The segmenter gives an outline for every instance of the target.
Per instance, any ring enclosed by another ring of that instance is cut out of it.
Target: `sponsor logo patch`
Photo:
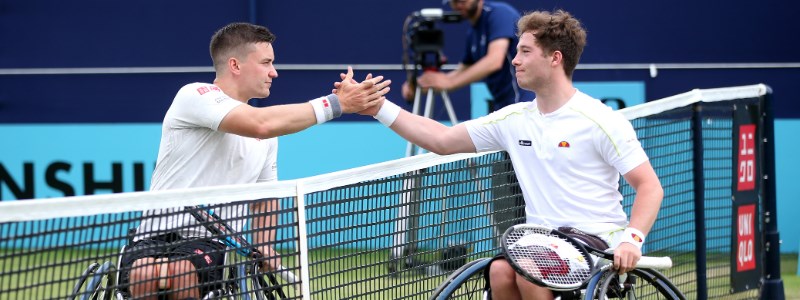
[[[220,92],[221,91],[219,87],[211,85],[209,86],[204,86],[197,88],[197,92],[201,95],[202,95],[211,91],[216,91]]]
[[[631,236],[634,241],[641,243],[643,242],[642,238],[634,233],[632,233]]]
[[[518,143],[520,146],[531,146],[532,144],[533,143],[529,140],[519,140]]]
[[[200,249],[195,249],[194,252],[199,255],[203,255],[203,257],[206,262],[206,263],[210,265],[213,261],[213,259],[208,255],[204,255],[204,252]]]

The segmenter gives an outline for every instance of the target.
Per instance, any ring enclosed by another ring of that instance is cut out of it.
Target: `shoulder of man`
[[[201,98],[219,104],[225,101],[234,101],[217,86],[209,83],[204,83],[197,82],[184,85],[177,93],[173,102],[186,101],[195,101],[187,99],[196,99]],[[238,103],[242,103],[237,101],[236,101]]]
[[[232,99],[227,95],[215,84],[195,82],[184,85],[176,94],[171,105],[170,110],[183,111],[195,111],[201,107],[208,108],[225,106],[231,108],[243,104],[240,102]],[[211,104],[213,105],[197,105],[201,103]]]
[[[533,102],[527,101],[529,102],[522,102],[511,104],[489,114],[485,116],[475,119],[477,124],[484,124],[495,123],[503,121],[510,120],[517,117],[522,117],[527,113],[535,110],[535,106]]]
[[[516,28],[516,23],[521,15],[515,8],[508,4],[503,2],[492,2],[491,5],[489,2],[485,3],[483,8],[484,12],[480,18],[485,18],[486,21],[490,23],[510,25],[513,24]]]
[[[201,96],[211,92],[215,92],[216,91],[221,92],[221,90],[216,86],[212,84],[208,83],[195,82],[191,83],[185,85],[179,89],[178,94],[184,94],[188,96],[192,95],[196,95]]]
[[[579,91],[580,95],[574,100],[578,100],[573,105],[573,109],[580,111],[580,113],[584,115],[606,129],[626,127],[630,127],[631,123],[623,114],[618,111],[613,109],[598,99]]]
[[[600,118],[615,117],[620,114],[615,111],[610,107],[598,99],[590,95],[578,91],[572,100],[570,104],[573,110],[581,111],[581,113],[594,118]]]
[[[484,8],[488,8],[490,10],[502,12],[509,12],[514,14],[519,15],[519,11],[514,7],[508,3],[504,2],[494,1],[488,1],[484,2]]]

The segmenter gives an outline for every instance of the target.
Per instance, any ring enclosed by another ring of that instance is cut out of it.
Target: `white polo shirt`
[[[625,227],[628,219],[621,206],[622,196],[618,190],[620,174],[624,174],[648,160],[631,124],[626,118],[599,101],[577,90],[575,95],[563,106],[554,112],[544,115],[539,112],[536,101],[513,104],[488,115],[464,123],[478,152],[504,150],[509,153],[526,202],[527,222],[541,225],[582,227],[581,224],[610,223]]]
[[[261,139],[246,137],[218,131],[219,126],[224,117],[235,107],[246,104],[231,98],[214,85],[205,83],[193,83],[185,86],[179,90],[165,116],[162,127],[162,134],[156,166],[151,182],[151,190],[160,190],[264,182],[277,180],[277,138]],[[181,214],[158,217],[171,210],[144,211],[145,217],[137,231],[137,240],[150,235],[144,233],[156,230],[162,231],[175,229],[184,236],[205,236],[209,234],[205,228],[198,226],[196,221],[188,214]],[[223,219],[230,220],[230,225],[237,230],[241,230],[245,219],[239,217],[248,216],[248,205],[235,205],[217,212]],[[180,212],[183,207],[171,209]]]

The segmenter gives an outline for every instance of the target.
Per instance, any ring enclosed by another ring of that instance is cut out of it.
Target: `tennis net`
[[[239,233],[211,233],[209,237],[219,242],[239,237],[261,249],[274,249],[261,260],[273,266],[278,259],[283,268],[262,282],[249,279],[262,278],[252,268],[252,260],[235,240],[218,251],[225,260],[218,284],[205,288],[239,295],[261,288],[273,293],[283,292],[286,299],[423,299],[454,270],[469,261],[499,254],[498,238],[511,225],[524,221],[524,202],[509,159],[504,152],[442,156],[427,154],[317,176],[280,182],[161,191],[3,202],[0,206],[0,299],[71,299],[125,287],[115,270],[127,268],[119,261],[121,249],[145,233],[134,231],[143,222],[152,222],[156,228],[170,218],[186,225],[170,231],[154,231],[160,238],[169,239],[182,235],[197,235],[211,232],[203,225],[220,223],[196,218],[184,208],[204,206],[193,211],[216,213]],[[739,193],[736,189],[736,108],[760,109],[769,89],[764,85],[698,90],[621,110],[632,122],[666,190],[660,214],[644,248],[647,255],[670,255],[677,264],[665,273],[689,296],[707,294],[708,298],[725,297],[753,298],[757,295],[752,288],[737,288],[736,269],[737,252],[730,245],[738,239],[731,227],[737,215],[731,198]],[[629,212],[633,199],[633,190],[622,180],[623,204]],[[257,203],[267,203],[270,208],[249,214],[245,213]],[[255,226],[259,217],[267,220],[268,227]],[[763,212],[764,202],[756,200],[757,210]],[[758,278],[764,278],[765,269],[758,269]],[[757,255],[760,267],[765,255]],[[182,277],[178,271],[172,284]],[[766,226],[757,226],[763,234]]]

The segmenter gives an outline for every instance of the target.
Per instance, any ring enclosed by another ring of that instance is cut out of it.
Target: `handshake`
[[[373,77],[370,72],[363,81],[358,82],[353,78],[354,74],[352,67],[348,67],[347,74],[340,73],[341,81],[335,82],[332,92],[338,100],[342,113],[357,113],[363,115],[375,116],[378,112],[386,99],[385,95],[390,91],[391,80],[384,80],[383,76]]]
[[[363,81],[359,82],[353,79],[353,72],[352,67],[348,67],[347,74],[340,73],[341,81],[335,82],[332,90],[332,94],[325,97],[321,97],[310,101],[317,119],[317,124],[320,124],[340,116],[344,113],[355,113],[372,116],[386,126],[390,126],[400,114],[401,108],[387,100],[385,96],[390,90],[391,80],[384,80],[383,76],[373,77],[371,73],[367,75]]]

